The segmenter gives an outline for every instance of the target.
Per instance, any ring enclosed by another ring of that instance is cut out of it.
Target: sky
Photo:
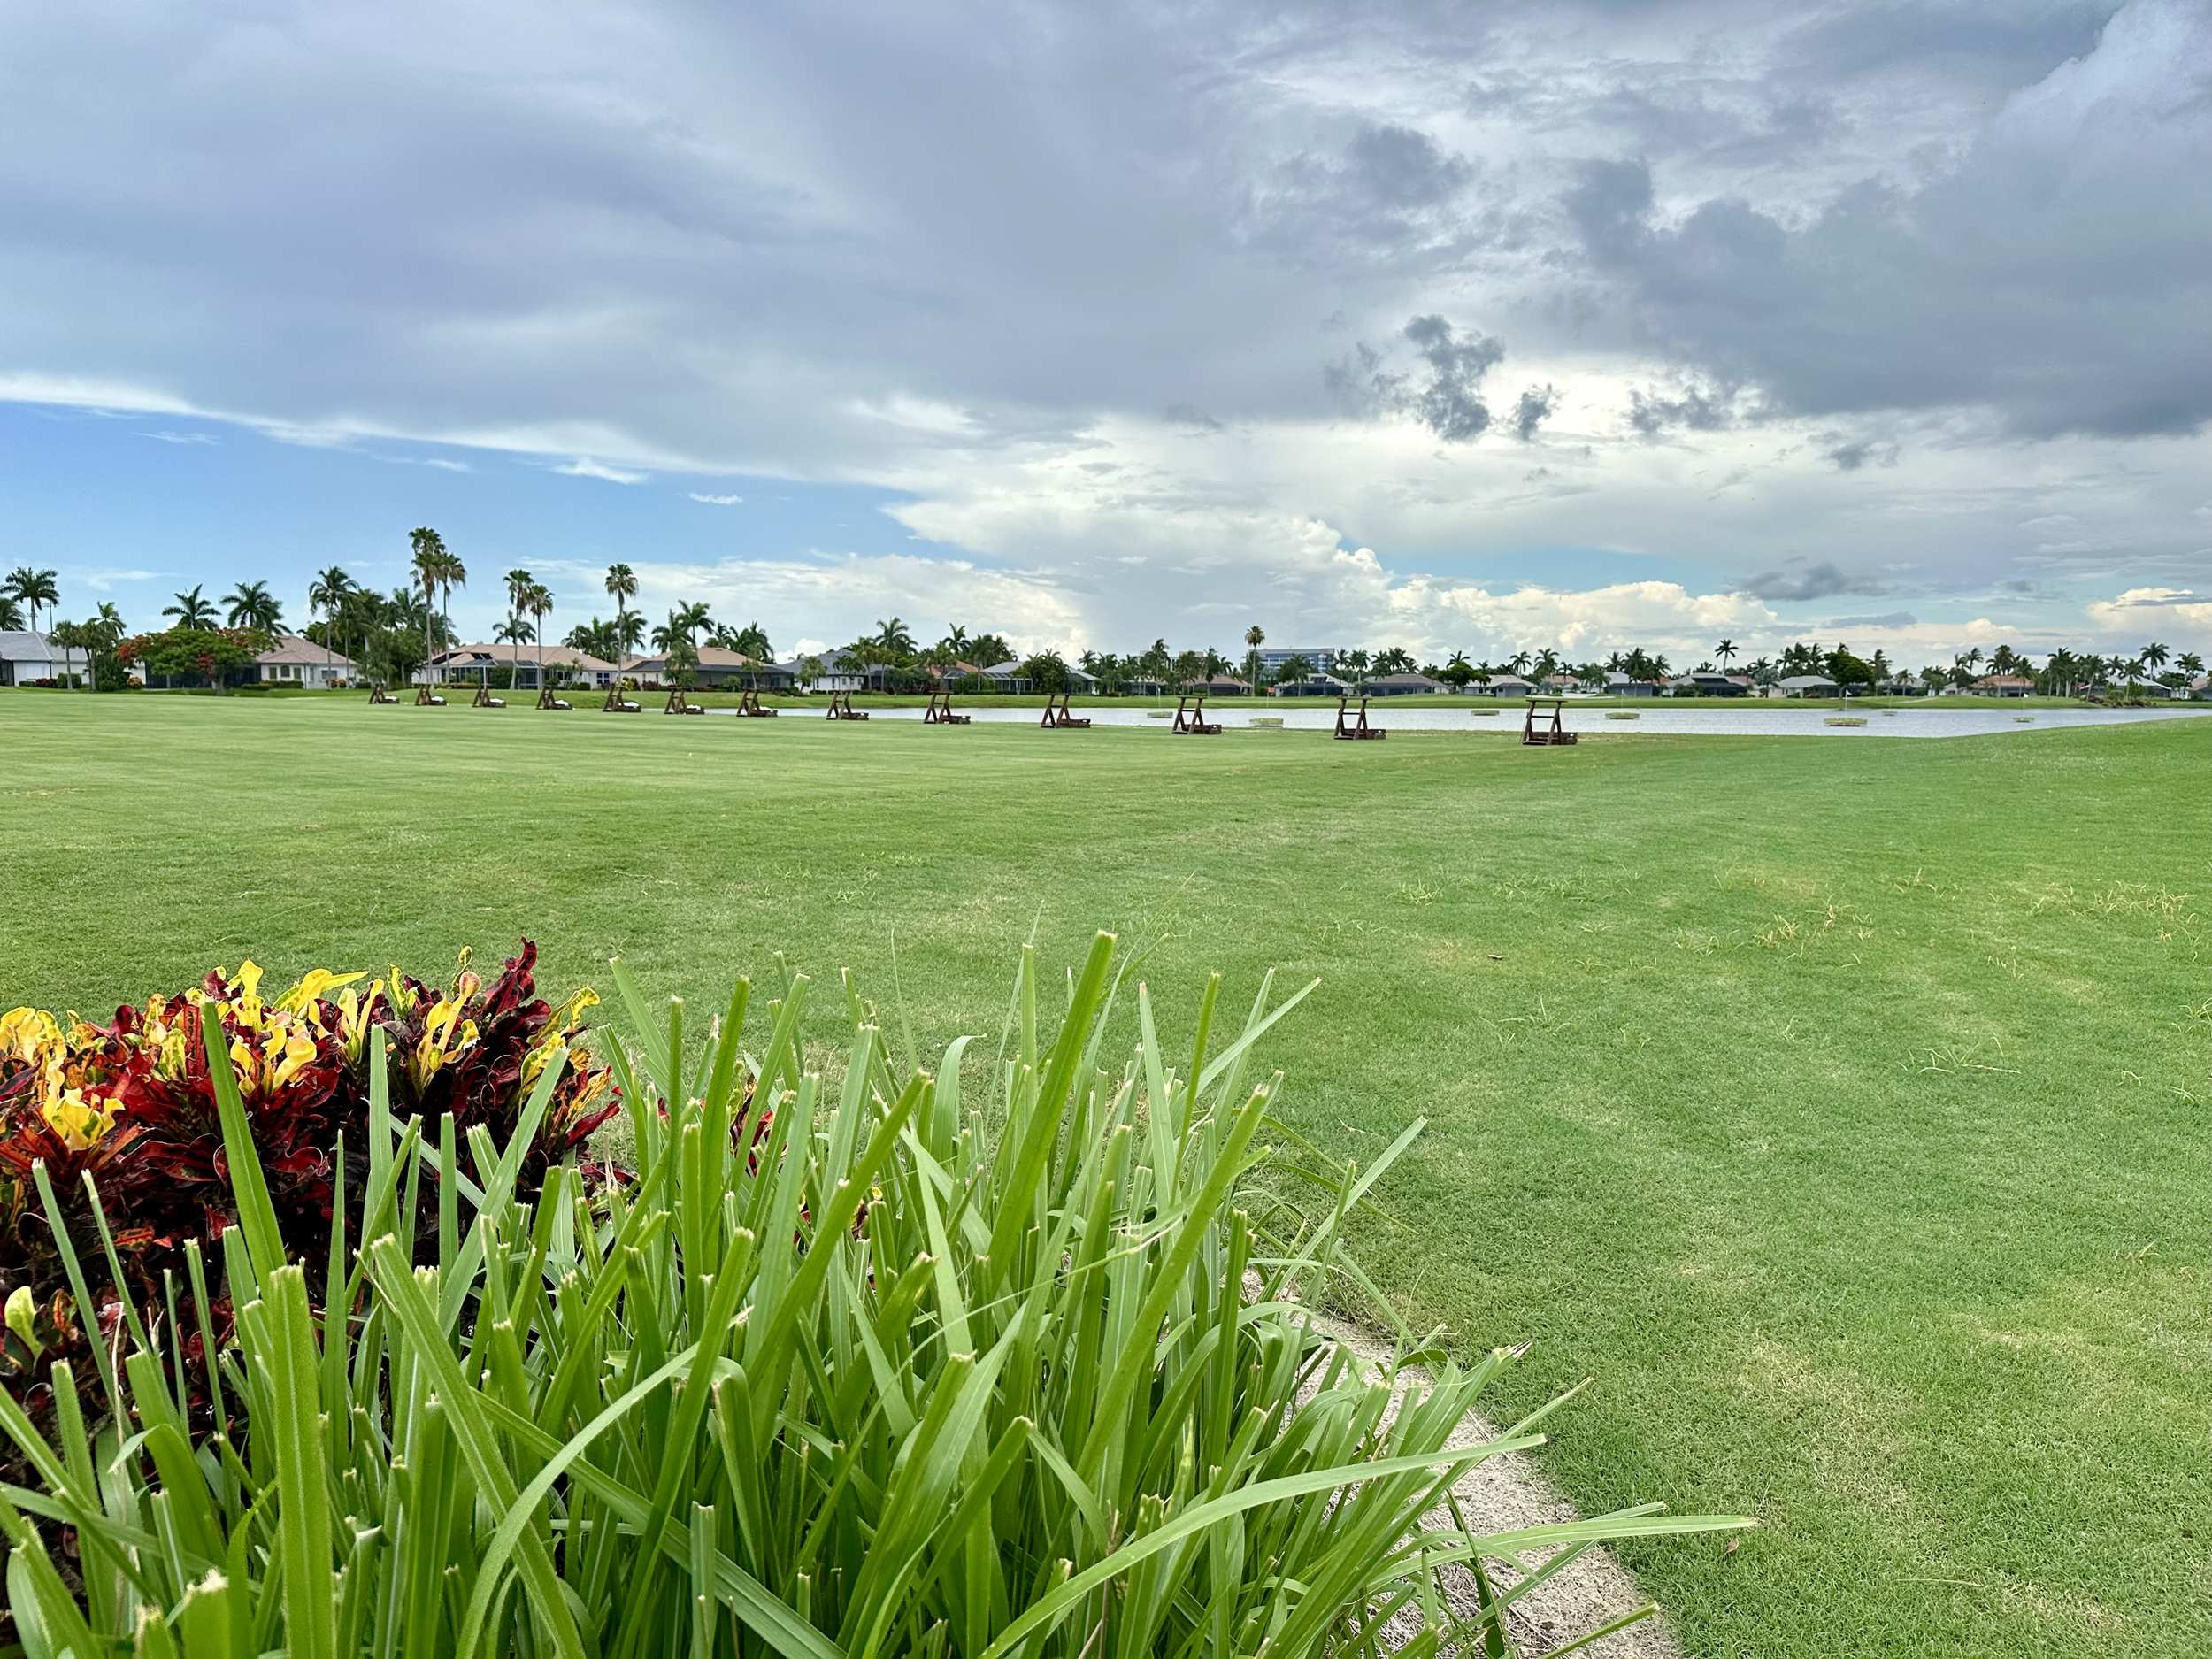
[[[334,563],[379,588],[403,580],[411,527],[434,526],[470,572],[452,607],[465,636],[488,637],[517,566],[552,586],[552,633],[611,610],[604,566],[632,564],[648,611],[703,599],[718,620],[762,622],[781,652],[842,642],[896,614],[926,641],[955,621],[1033,649],[1234,648],[1251,625],[1281,645],[1495,657],[1551,646],[1578,659],[1640,643],[1687,665],[1727,636],[1752,655],[1809,637],[1920,665],[1975,645],[2212,648],[2212,1],[1340,0],[1281,4],[87,4],[10,9],[0,80],[0,567],[56,567],[69,615],[109,599],[145,626],[179,588],[266,580],[302,623],[310,572]]]

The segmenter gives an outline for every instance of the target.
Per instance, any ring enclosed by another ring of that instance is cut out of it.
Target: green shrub
[[[210,1327],[197,1253],[171,1317],[136,1329],[118,1387],[135,1413],[43,1440],[7,1398],[0,1422],[36,1467],[38,1488],[0,1493],[9,1594],[30,1653],[349,1655],[1023,1655],[1376,1653],[1394,1613],[1427,1626],[1415,1652],[1502,1651],[1502,1605],[1482,1563],[1612,1537],[1737,1525],[1631,1510],[1596,1520],[1485,1534],[1471,1525],[1414,1525],[1467,1467],[1540,1439],[1526,1422],[1479,1446],[1448,1444],[1479,1392],[1514,1356],[1497,1351],[1463,1371],[1403,1332],[1395,1351],[1435,1371],[1374,1379],[1313,1330],[1309,1308],[1365,1285],[1342,1248],[1345,1220],[1416,1131],[1304,1213],[1279,1199],[1297,1164],[1264,1150],[1279,1078],[1256,1077],[1254,1047],[1304,993],[1275,1004],[1268,986],[1225,1042],[1210,985],[1179,1067],[1135,986],[1136,1053],[1115,1072],[1098,1064],[1112,1006],[1130,987],[1105,935],[1065,986],[1056,1035],[1026,955],[979,1105],[963,1087],[964,1038],[933,1074],[896,1065],[870,1008],[846,985],[850,1054],[836,1082],[803,1069],[800,1033],[808,981],[789,977],[749,1054],[745,982],[701,1042],[680,1002],[653,1012],[616,964],[634,1032],[608,1050],[634,1141],[635,1173],[594,1202],[569,1166],[551,1169],[534,1202],[520,1188],[523,1153],[559,1087],[560,1059],[545,1069],[506,1148],[481,1125],[433,1151],[419,1119],[395,1120],[377,1028],[364,1179],[341,1182],[327,1241],[287,1235],[269,1202],[230,1071],[214,1073],[241,1218],[220,1246],[242,1306],[218,1379],[251,1430],[190,1442],[173,1332]],[[440,1223],[427,1244],[391,1220],[439,1169]],[[74,1526],[84,1590],[72,1594],[48,1534]],[[1455,1615],[1439,1579],[1474,1572],[1477,1611]],[[296,1256],[311,1245],[328,1264],[322,1307]],[[97,1271],[104,1248],[73,1236],[73,1272]]]

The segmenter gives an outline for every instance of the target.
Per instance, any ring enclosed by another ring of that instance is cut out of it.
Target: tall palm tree
[[[0,588],[0,630],[16,630],[25,626],[25,614],[20,603],[12,591]]]
[[[604,589],[614,600],[617,611],[612,637],[618,641],[623,641],[629,631],[627,601],[635,597],[639,590],[638,579],[629,564],[618,562],[611,565],[605,572]],[[614,656],[618,672],[620,666],[621,647],[618,643]]]
[[[509,614],[511,622],[518,623],[526,609],[526,601],[536,584],[534,576],[526,569],[516,568],[505,573],[504,582],[510,610]],[[513,661],[511,665],[511,684],[518,679],[518,647],[513,654]],[[511,641],[520,637],[511,633],[500,637]]]
[[[1714,656],[1725,672],[1728,664],[1740,653],[1732,639],[1723,638],[1714,649]]]
[[[1256,624],[1248,627],[1243,637],[1248,648],[1247,668],[1248,683],[1256,689],[1259,680],[1259,663],[1258,651],[1265,638],[1264,630]]]
[[[436,607],[436,593],[448,553],[438,532],[427,526],[419,526],[408,533],[412,555],[411,565],[425,595],[423,626],[426,683],[435,683],[429,664],[433,654],[431,618]]]
[[[541,693],[546,686],[543,656],[544,618],[553,609],[553,596],[549,586],[534,582],[527,595],[526,608],[536,626],[537,643],[537,685]]]
[[[879,619],[871,641],[883,650],[888,659],[895,662],[912,655],[916,648],[912,633],[902,618],[895,616],[887,619]]]
[[[440,560],[439,582],[441,595],[441,626],[443,643],[449,647],[454,641],[449,616],[450,595],[455,587],[465,587],[467,580],[466,566],[457,555],[445,550]]]
[[[280,604],[270,593],[265,581],[239,582],[225,599],[227,621],[232,627],[247,627],[272,631],[280,623]]]
[[[2163,667],[2170,659],[2169,649],[2162,643],[2154,641],[2143,647],[2139,655],[2141,660],[2154,672]]]
[[[53,569],[35,570],[27,566],[21,566],[10,572],[5,584],[5,590],[28,610],[30,631],[38,632],[39,611],[42,606],[50,611],[58,608],[58,574]]]
[[[192,589],[173,595],[175,603],[163,609],[162,615],[176,618],[178,626],[191,629],[211,629],[215,626],[218,614],[215,606],[203,596],[201,585],[196,583]]]
[[[337,625],[337,614],[348,595],[356,589],[353,579],[342,568],[334,565],[319,572],[310,580],[307,597],[311,615],[319,613],[324,618],[326,674],[332,657],[331,640]]]

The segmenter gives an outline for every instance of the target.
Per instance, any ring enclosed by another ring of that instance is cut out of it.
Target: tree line
[[[38,628],[42,616],[54,645],[86,656],[88,685],[122,685],[127,662],[175,679],[196,673],[213,681],[242,668],[285,627],[284,606],[263,581],[240,582],[219,600],[195,585],[162,609],[163,628],[133,635],[114,604],[104,602],[84,620],[60,620],[57,572],[21,566],[0,581],[0,629]],[[1211,647],[1171,650],[1164,637],[1135,653],[1084,650],[1076,662],[1104,694],[1203,685],[1240,666],[1247,686],[1289,687],[1330,677],[1355,687],[1387,675],[1417,672],[1458,689],[1488,685],[1509,674],[1542,681],[1562,673],[1595,689],[1617,673],[1636,682],[1664,683],[1677,673],[1665,655],[1636,647],[1578,663],[1549,646],[1479,662],[1455,649],[1442,660],[1421,661],[1403,647],[1327,650],[1263,667],[1263,629],[1247,628],[1241,661]],[[2202,657],[2152,641],[2130,655],[2053,649],[2040,662],[2005,643],[1959,652],[1951,662],[1901,672],[1879,648],[1862,657],[1847,645],[1800,641],[1734,668],[1741,649],[1726,637],[1690,672],[1738,674],[1762,687],[1795,675],[1820,675],[1847,688],[1965,687],[1986,673],[2025,678],[2045,695],[2076,695],[2103,686],[2182,689],[2205,671]],[[409,532],[411,580],[381,593],[334,565],[308,581],[306,639],[350,660],[365,676],[397,684],[458,641],[449,618],[453,592],[468,585],[468,568],[431,526]],[[806,654],[794,664],[802,682],[820,679],[832,659],[892,690],[1010,664],[1038,689],[1064,690],[1071,681],[1065,658],[1051,649],[1020,657],[1002,634],[955,624],[928,646],[896,615],[831,654]],[[573,624],[559,644],[618,666],[649,647],[666,660],[668,679],[685,684],[699,668],[702,647],[721,648],[763,664],[774,661],[772,641],[760,622],[719,622],[700,601],[675,604],[657,626],[633,606],[641,584],[632,565],[610,564],[602,582],[615,613]],[[493,642],[511,646],[517,669],[527,647],[542,680],[554,597],[549,585],[518,567],[502,577],[506,611]]]

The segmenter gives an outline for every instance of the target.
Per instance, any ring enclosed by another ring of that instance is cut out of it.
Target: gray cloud
[[[1736,396],[1732,391],[1711,389],[1693,385],[1671,395],[1651,388],[1631,389],[1629,421],[1632,429],[1647,438],[1657,438],[1674,426],[1699,432],[1715,432],[1726,429],[1737,422]]]
[[[1879,595],[1891,590],[1886,585],[1869,576],[1847,574],[1832,561],[1796,559],[1778,569],[1766,571],[1745,579],[1743,590],[1764,600],[1806,601],[1841,595]]]
[[[1333,396],[1351,413],[1367,419],[1408,417],[1417,420],[1448,443],[1470,442],[1489,428],[1493,416],[1480,392],[1481,380],[1506,356],[1502,342],[1478,332],[1463,338],[1442,315],[1430,314],[1409,318],[1399,335],[1412,347],[1423,367],[1415,371],[1393,369],[1384,350],[1356,342],[1351,353],[1325,369],[1325,380]]]
[[[1559,404],[1560,396],[1554,386],[1547,385],[1524,389],[1517,403],[1512,422],[1516,436],[1525,442],[1532,440],[1542,422],[1555,413]]]
[[[1187,403],[1177,403],[1168,405],[1163,412],[1164,418],[1171,424],[1202,432],[1218,432],[1224,430],[1224,423],[1193,404]]]
[[[1838,471],[1856,472],[1870,465],[1894,466],[1900,457],[1900,446],[1895,442],[1849,437],[1833,433],[1822,435],[1822,454]]]
[[[1594,162],[1560,200],[1583,253],[1629,306],[1635,333],[1721,380],[1756,386],[1775,411],[1815,416],[1899,409],[1986,408],[2019,435],[2185,434],[2212,419],[2212,12],[2193,0],[2137,0],[2113,18],[2087,57],[2066,61],[2003,104],[1955,159],[1915,185],[1870,176],[1809,214],[1782,214],[1728,194],[1662,211],[1651,167],[1641,159]]]
[[[1880,614],[1847,616],[1829,619],[1825,626],[1832,629],[1853,628],[1893,628],[1916,626],[1919,619],[1916,614],[1905,611],[1893,611]]]

